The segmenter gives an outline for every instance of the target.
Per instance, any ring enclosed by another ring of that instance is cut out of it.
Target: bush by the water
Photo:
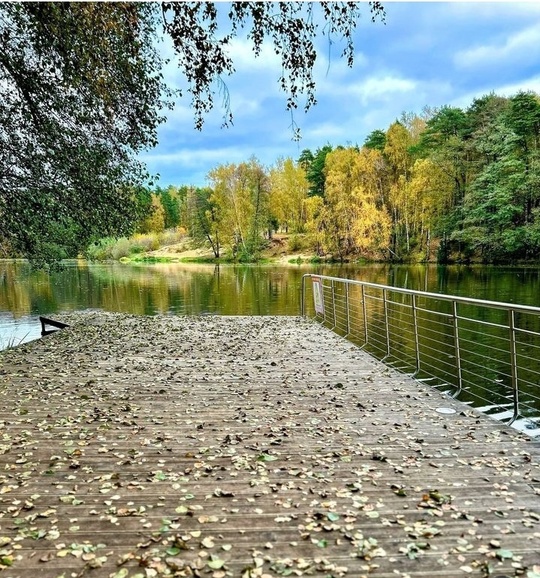
[[[109,237],[104,238],[89,246],[86,251],[85,257],[90,260],[118,260],[124,257],[128,257],[133,254],[139,254],[155,250],[163,246],[175,244],[181,242],[185,237],[185,231],[182,227],[175,229],[170,229],[160,233],[135,234],[132,238],[123,237],[118,239]]]

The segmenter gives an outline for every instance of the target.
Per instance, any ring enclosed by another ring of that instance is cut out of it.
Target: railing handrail
[[[344,278],[309,273],[303,275],[302,282],[302,293],[304,296],[304,288],[305,278],[312,277],[332,281],[336,281],[384,290],[389,290],[399,293],[431,298],[453,302],[491,307],[506,310],[511,310],[519,312],[536,313],[540,314],[540,307],[523,305],[499,301],[492,301],[446,294],[442,293],[434,293],[423,291],[404,288]],[[304,297],[302,300],[302,314],[304,314]]]

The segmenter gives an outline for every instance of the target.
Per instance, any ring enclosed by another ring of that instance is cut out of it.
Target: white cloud
[[[506,96],[511,96],[515,95],[518,91],[533,91],[540,94],[540,75],[514,83],[500,86],[493,91],[499,95]]]
[[[389,73],[387,74],[370,76],[356,81],[351,81],[348,83],[337,84],[328,79],[320,83],[317,89],[317,94],[333,95],[339,98],[354,98],[364,105],[375,102],[388,101],[395,97],[396,95],[411,94],[417,91],[417,83],[413,80]]]
[[[499,96],[510,97],[521,91],[533,91],[540,95],[540,75],[532,77],[514,83],[480,88],[474,91],[463,94],[453,99],[449,104],[465,109],[471,105],[474,99],[481,97],[492,92]]]
[[[500,66],[501,64],[512,63],[518,59],[529,62],[532,60],[537,61],[540,54],[540,24],[536,24],[524,29],[517,33],[508,37],[500,43],[494,43],[478,46],[458,52],[454,57],[454,61],[457,67],[462,68],[476,68],[488,66]]]
[[[270,69],[280,70],[281,66],[281,59],[279,55],[276,55],[268,40],[262,46],[259,56],[255,58],[252,42],[245,38],[235,38],[228,45],[226,52],[231,58],[234,64],[235,69],[239,72],[244,72],[256,70],[268,71]]]
[[[416,83],[408,79],[390,75],[378,77],[372,77],[362,82],[348,86],[348,92],[358,95],[365,103],[371,100],[377,100],[382,97],[390,98],[394,95],[404,93],[410,93],[415,91],[416,87]]]
[[[343,123],[327,122],[317,124],[313,127],[303,131],[303,136],[305,141],[324,142],[329,140],[333,142],[340,142],[345,139],[350,131],[350,127]]]
[[[186,167],[217,164],[235,162],[244,160],[250,156],[253,152],[234,146],[220,148],[210,149],[211,148],[203,149],[182,148],[170,153],[148,153],[143,156],[144,161],[159,165],[176,165]]]

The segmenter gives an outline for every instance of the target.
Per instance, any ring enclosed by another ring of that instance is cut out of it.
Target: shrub
[[[130,253],[131,246],[130,241],[124,237],[117,240],[115,244],[111,248],[111,257],[116,260],[118,260],[122,257],[127,257]]]
[[[112,248],[116,242],[115,238],[107,237],[103,238],[96,242],[91,244],[86,251],[86,258],[90,260],[105,260],[111,258],[111,252]]]
[[[305,235],[293,234],[289,239],[288,243],[289,251],[293,252],[300,251],[304,250],[307,246],[307,241]]]
[[[156,236],[156,234],[136,234],[132,239],[132,251],[137,253],[144,252],[151,250],[152,243]]]
[[[174,229],[169,229],[163,232],[160,236],[161,245],[166,245],[164,246],[176,244],[182,241],[186,235],[186,231],[181,227]]]
[[[127,257],[131,254],[139,254],[158,249],[162,246],[176,244],[186,237],[186,230],[180,227],[176,229],[171,229],[161,233],[136,234],[129,239],[124,237],[117,239],[109,237],[101,239],[88,247],[85,253],[86,258],[90,260],[104,260],[111,259],[118,260],[122,258]]]

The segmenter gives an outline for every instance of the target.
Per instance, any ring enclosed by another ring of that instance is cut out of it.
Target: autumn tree
[[[160,233],[164,231],[165,227],[165,211],[161,201],[160,195],[156,193],[151,193],[151,205],[147,216],[143,219],[138,228],[140,233]]]
[[[279,159],[269,173],[269,206],[271,215],[275,217],[282,228],[291,233],[303,233],[306,219],[304,202],[308,195],[308,183],[304,169],[288,157],[287,159]]]
[[[224,210],[216,201],[213,191],[209,188],[196,188],[192,187],[188,189],[186,201],[187,209],[187,222],[189,231],[192,238],[196,241],[209,243],[216,259],[221,258],[222,240],[226,235],[226,230],[224,220]]]
[[[413,112],[403,112],[399,119],[400,124],[406,128],[410,136],[412,143],[412,148],[419,139],[426,127],[428,120],[432,118],[436,111],[425,105],[420,115]]]
[[[462,109],[455,107],[444,106],[427,122],[425,131],[421,134],[420,146],[425,156],[427,156],[445,172],[453,180],[454,186],[452,204],[455,213],[454,226],[458,226],[464,199],[471,176],[470,154],[465,140],[470,133],[471,128],[469,119]]]
[[[410,178],[406,185],[405,195],[408,200],[408,218],[409,232],[415,242],[415,255],[410,256],[418,260],[429,261],[431,257],[431,241],[434,234],[444,238],[446,233],[444,226],[444,217],[450,211],[453,189],[453,182],[449,175],[429,159],[417,159],[413,165]]]
[[[178,226],[180,219],[180,204],[174,187],[170,186],[166,188],[157,187],[156,194],[158,194],[164,210],[164,225],[166,230]]]
[[[265,170],[256,158],[252,157],[248,163],[243,163],[240,167],[243,174],[243,180],[249,191],[253,208],[251,220],[249,227],[249,240],[247,257],[258,255],[263,246],[261,240],[261,236],[268,230],[269,220],[269,188],[268,177]]]
[[[328,216],[322,196],[315,195],[308,198],[303,202],[306,221],[305,226],[306,233],[310,244],[313,248],[318,256],[322,256],[325,251],[326,227],[326,219]]]
[[[400,259],[409,253],[411,248],[411,201],[408,194],[408,184],[411,174],[413,158],[409,151],[413,141],[411,134],[401,122],[395,121],[386,132],[385,145],[383,152],[388,164],[390,175],[390,181],[386,199],[386,203],[391,213],[393,222],[393,238],[392,249],[394,256]]]
[[[211,170],[208,177],[213,193],[211,198],[212,204],[221,210],[224,235],[223,244],[227,243],[234,258],[250,261],[257,258],[263,244],[263,233],[267,230],[269,217],[269,189],[268,178],[264,169],[257,159],[253,157],[249,161],[238,164],[220,165]]]
[[[359,151],[354,148],[342,148],[329,153],[326,159],[326,180],[325,211],[321,217],[325,219],[326,247],[342,260],[349,255],[357,255],[370,256],[379,255],[388,248],[391,222],[383,203],[383,194],[385,174],[384,160],[378,150],[364,148]]]
[[[135,159],[138,152],[156,143],[156,128],[160,120],[161,96],[164,90],[159,72],[161,61],[154,47],[156,10],[154,5],[143,3],[4,3],[0,4],[0,34],[2,41],[0,58],[0,237],[6,239],[15,251],[41,262],[75,254],[92,240],[102,236],[128,233],[141,215],[136,189],[145,177],[144,167]]]

